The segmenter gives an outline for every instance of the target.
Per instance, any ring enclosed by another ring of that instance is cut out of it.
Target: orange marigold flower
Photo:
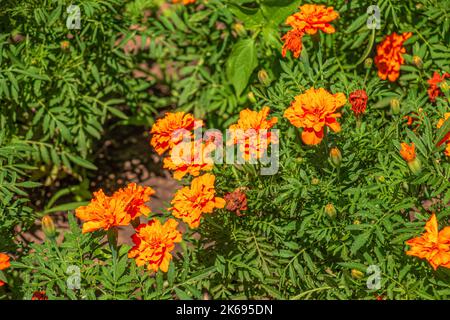
[[[10,267],[10,260],[9,256],[3,253],[0,253],[0,270],[2,270],[6,269]],[[5,284],[4,282],[0,280],[0,287],[4,285]]]
[[[400,68],[404,61],[403,55],[407,50],[403,47],[403,43],[412,36],[411,32],[404,33],[400,35],[394,32],[393,34],[386,36],[384,40],[377,46],[377,55],[374,60],[375,63],[378,69],[378,76],[383,80],[390,79],[388,80],[392,82],[396,81],[399,76]]]
[[[183,3],[185,5],[191,4],[195,3],[196,0],[173,0],[171,1],[175,4],[179,3]]]
[[[172,113],[168,112],[164,118],[158,120],[152,127],[150,132],[152,135],[151,144],[159,155],[172,148],[182,140],[187,135],[191,136],[191,131],[203,125],[202,120],[196,120],[192,114],[181,112]]]
[[[409,162],[413,161],[416,157],[415,149],[415,145],[413,142],[410,147],[408,144],[403,142],[401,145],[400,154],[403,159],[408,162]]]
[[[162,225],[160,221],[156,219],[152,219],[146,224],[141,224],[136,228],[136,232],[132,237],[135,246],[129,250],[128,257],[130,258],[134,258],[137,266],[141,266],[148,264],[147,269],[156,272],[160,269],[164,272],[168,272],[169,265],[172,258],[171,252],[175,247],[174,243],[182,242],[182,236],[181,232],[177,230],[178,222],[173,219],[169,219]]]
[[[215,179],[214,175],[208,173],[193,179],[190,187],[185,187],[177,191],[171,203],[172,207],[169,209],[175,217],[181,219],[192,228],[197,228],[204,213],[212,213],[215,208],[223,208],[225,205],[225,200],[215,196],[215,189],[214,185]]]
[[[278,118],[274,117],[269,120],[268,115],[270,111],[270,107],[264,107],[260,112],[247,109],[241,111],[239,117],[237,124],[233,124],[229,128],[231,135],[231,139],[229,144],[238,144],[245,160],[249,160],[250,158],[257,159],[261,158],[270,143],[278,143],[276,137],[271,134],[270,129],[277,123]]]
[[[365,112],[367,104],[368,98],[366,91],[362,89],[350,93],[349,97],[349,101],[352,107],[352,110],[357,117],[361,115]]]
[[[438,146],[442,145],[444,143],[448,143],[444,152],[446,156],[450,157],[450,132],[448,132],[444,137],[438,144]],[[437,124],[437,129],[441,128],[445,121],[450,118],[450,111],[449,113],[445,113],[444,118],[439,120]]]
[[[144,203],[149,201],[150,197],[154,192],[153,188],[138,186],[134,183],[131,183],[125,188],[118,190],[111,196],[106,196],[101,189],[94,193],[94,197],[91,201],[89,205],[80,207],[76,211],[76,216],[83,221],[84,221],[82,231],[84,233],[92,232],[99,229],[108,230],[113,227],[129,225],[132,220],[142,215],[146,215],[151,211]]]
[[[38,291],[34,292],[32,297],[31,300],[48,300],[48,296],[47,296],[45,291]]]
[[[293,28],[301,31],[308,34],[315,34],[319,30],[320,30],[326,33],[335,33],[335,28],[329,23],[331,22],[339,17],[339,13],[335,11],[333,7],[325,7],[324,5],[306,4],[299,7],[300,11],[288,17],[285,23],[289,25]]]
[[[285,111],[284,116],[295,126],[299,128],[303,128],[302,135],[303,142],[308,145],[314,145],[318,144],[322,141],[324,134],[324,127],[327,126],[334,132],[339,132],[341,128],[336,119],[342,115],[335,112],[346,103],[346,96],[342,93],[332,94],[322,88],[317,89],[311,88],[304,93],[296,97],[289,108]]]
[[[442,91],[441,91],[439,86],[446,78],[450,78],[450,74],[446,72],[445,72],[441,77],[439,73],[435,71],[432,78],[428,80],[427,81],[429,85],[429,89],[427,91],[431,102],[435,102],[436,98],[441,95],[443,95]]]
[[[187,174],[191,174],[193,176],[198,176],[201,171],[208,171],[212,170],[214,164],[211,156],[210,155],[215,148],[214,143],[210,142],[194,141],[189,142],[181,142],[170,151],[170,156],[164,159],[164,168],[175,171],[173,175],[175,179],[180,180]]]
[[[295,29],[289,31],[282,37],[282,41],[284,42],[282,50],[282,56],[286,58],[287,51],[291,51],[292,52],[294,57],[296,58],[300,57],[302,49],[302,38],[304,34],[302,31]]]
[[[233,192],[227,193],[224,197],[225,202],[226,200],[226,209],[232,212],[235,212],[237,216],[242,216],[241,211],[243,211],[247,210],[247,198],[245,192],[243,192],[243,188],[237,188]]]
[[[447,268],[450,268],[450,227],[446,227],[440,231],[438,231],[438,222],[435,214],[433,213],[431,217],[425,225],[425,233],[420,237],[414,238],[406,241],[406,244],[410,246],[410,250],[406,252],[407,255],[416,256],[422,259],[426,259],[432,266],[435,271],[440,266]]]

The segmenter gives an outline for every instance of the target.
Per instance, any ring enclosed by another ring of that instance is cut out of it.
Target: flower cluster
[[[326,7],[323,5],[305,4],[299,7],[300,11],[288,17],[286,21],[286,24],[293,28],[282,37],[284,44],[282,50],[282,56],[285,57],[288,50],[292,52],[296,59],[300,56],[302,49],[302,39],[305,34],[314,35],[319,30],[329,34],[335,32],[335,28],[329,23],[331,22],[339,17],[339,13],[334,10],[333,7]]]
[[[446,268],[450,268],[450,227],[446,227],[440,231],[438,231],[438,223],[434,213],[425,225],[425,233],[420,237],[414,238],[407,241],[406,244],[410,246],[410,250],[406,252],[407,255],[416,256],[422,259],[426,259],[430,263],[434,270],[441,266]]]
[[[403,55],[407,50],[403,47],[403,43],[412,36],[411,32],[404,33],[400,35],[394,32],[390,35],[386,36],[384,40],[377,46],[377,54],[374,60],[375,64],[378,69],[378,76],[383,80],[387,79],[392,82],[396,81],[399,76],[400,70],[401,65],[404,63],[404,59]]]
[[[113,227],[126,226],[130,224],[132,220],[142,215],[146,215],[150,212],[150,208],[144,204],[149,201],[150,196],[154,194],[154,190],[149,187],[138,186],[133,182],[125,188],[118,190],[111,196],[106,196],[102,190],[95,192],[94,197],[88,205],[80,207],[76,209],[76,215],[80,220],[84,221],[82,233],[92,232],[99,229],[108,230]]]
[[[6,269],[10,267],[10,260],[9,256],[3,253],[0,253],[0,271]],[[0,287],[4,285],[5,284],[4,282],[0,280]]]

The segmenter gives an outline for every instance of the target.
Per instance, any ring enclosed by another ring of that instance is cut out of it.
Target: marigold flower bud
[[[271,81],[268,74],[266,70],[262,69],[258,72],[258,78],[261,84],[265,86],[269,86],[271,82]]]
[[[401,147],[400,152],[401,157],[407,162],[408,166],[410,169],[414,174],[418,174],[421,170],[421,163],[415,152],[415,145],[413,142],[410,146],[406,143],[401,143]]]
[[[253,93],[254,92],[249,92],[248,95],[248,100],[249,98],[250,102],[255,103],[257,102],[255,97]]]
[[[370,69],[373,63],[373,59],[371,58],[367,58],[366,60],[365,58],[364,64],[365,68],[369,69],[369,67]]]
[[[312,178],[311,183],[311,184],[316,185],[318,185],[320,182],[321,181],[317,178]]]
[[[416,158],[412,161],[408,162],[408,166],[413,173],[416,174],[420,173],[421,169],[421,163],[419,159],[420,158]]]
[[[397,98],[393,98],[392,100],[391,98],[390,105],[391,109],[393,114],[399,114],[400,112],[400,102]]]
[[[440,87],[443,93],[444,93],[448,92],[450,88],[449,89],[449,85],[447,81],[443,81],[442,83],[441,81]]]
[[[340,166],[342,162],[342,155],[340,151],[337,147],[333,147],[330,151],[330,157],[332,162],[336,167],[340,167]]]
[[[333,204],[332,203],[328,203],[325,207],[324,212],[325,210],[325,212],[330,218],[334,218],[336,216],[337,212]]]
[[[360,271],[356,269],[352,269],[351,272],[352,277],[355,279],[359,279],[363,278],[364,275],[363,272]]]
[[[47,238],[53,239],[56,235],[56,228],[54,223],[51,217],[47,215],[43,217],[41,221],[42,229]]]
[[[245,37],[247,33],[244,26],[240,23],[235,23],[232,28],[237,34],[237,35],[241,37]]]
[[[412,59],[414,64],[420,69],[423,67],[423,61],[419,56],[415,55],[414,55]]]
[[[61,49],[65,51],[69,49],[70,45],[70,42],[65,40],[61,42],[60,45]]]

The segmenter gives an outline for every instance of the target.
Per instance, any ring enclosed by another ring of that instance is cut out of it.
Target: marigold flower
[[[196,0],[172,0],[172,3],[176,4],[178,3],[182,3],[184,5],[192,4],[195,3]]]
[[[365,114],[364,113],[366,109],[368,98],[366,91],[362,89],[354,91],[349,95],[349,101],[352,107],[352,110],[357,118],[359,116],[363,114]]]
[[[252,156],[257,159],[261,158],[270,143],[277,143],[276,137],[271,134],[270,130],[277,122],[279,118],[275,117],[268,119],[268,115],[270,111],[270,107],[265,107],[260,111],[253,111],[249,109],[242,110],[237,124],[234,124],[229,127],[232,137],[230,144],[238,144],[245,160],[249,160]]]
[[[9,256],[3,253],[0,253],[0,270],[2,270],[6,269],[10,267],[10,260]],[[0,287],[4,285],[5,284],[4,282],[0,280]]]
[[[197,228],[204,213],[212,213],[215,208],[223,208],[225,205],[225,200],[215,196],[215,189],[214,185],[215,179],[214,175],[207,173],[192,180],[190,187],[185,187],[177,191],[171,203],[172,207],[169,209],[175,217],[181,219],[192,228]]]
[[[442,145],[443,143],[447,143],[446,150],[445,148],[444,154],[449,157],[450,157],[450,132],[448,132],[444,137],[438,144],[438,146]],[[449,113],[445,113],[444,118],[439,120],[437,124],[437,129],[441,128],[445,121],[450,118],[450,111]]]
[[[45,291],[38,291],[34,292],[32,297],[31,300],[48,300],[48,296],[47,296]]]
[[[89,205],[80,207],[76,211],[76,216],[84,222],[82,230],[83,233],[92,232],[99,229],[108,230],[113,227],[129,225],[132,220],[142,215],[146,215],[151,211],[145,204],[154,193],[153,188],[138,186],[133,182],[125,188],[118,190],[111,196],[106,196],[101,189],[94,193],[94,197],[91,201]]]
[[[282,41],[284,42],[282,50],[282,56],[286,58],[287,51],[291,51],[294,57],[295,58],[296,58],[300,57],[302,49],[302,38],[304,34],[302,31],[295,29],[289,31],[282,37]]]
[[[290,107],[285,111],[284,116],[295,126],[299,128],[303,128],[302,135],[303,142],[308,145],[314,145],[318,144],[322,141],[324,134],[324,127],[327,126],[334,132],[339,132],[341,128],[339,123],[337,122],[337,118],[341,117],[341,113],[336,113],[337,109],[341,108],[346,102],[346,96],[342,93],[332,94],[322,88],[317,89],[311,88],[304,93],[296,97]]]
[[[410,250],[406,252],[407,255],[416,256],[422,259],[427,259],[435,271],[440,266],[447,268],[450,268],[450,227],[446,227],[440,231],[438,231],[438,222],[434,212],[425,225],[425,233],[420,237],[414,238],[406,241],[406,245],[410,246]]]
[[[243,188],[238,188],[233,191],[234,192],[227,193],[224,197],[225,203],[226,201],[226,208],[228,211],[235,212],[237,216],[242,216],[241,211],[243,211],[247,210],[247,198],[245,192],[243,192]]]
[[[215,144],[211,142],[195,141],[189,142],[181,142],[170,151],[170,156],[164,159],[164,168],[174,171],[173,176],[176,180],[181,180],[186,174],[190,174],[193,176],[198,176],[201,171],[209,171],[213,169],[214,162],[210,154],[215,148]]]
[[[378,76],[383,80],[390,79],[388,80],[392,82],[396,81],[399,76],[400,68],[404,61],[403,55],[407,50],[403,47],[403,43],[412,36],[411,32],[404,33],[400,35],[394,32],[390,35],[386,36],[384,40],[377,46],[377,55],[374,60],[375,63],[378,69]]]
[[[408,162],[410,162],[416,159],[415,146],[414,142],[413,144],[412,142],[411,146],[406,143],[402,142],[404,143],[401,143],[401,147],[400,154],[403,159]]]
[[[446,72],[441,76],[440,75],[437,71],[435,71],[432,78],[428,80],[427,81],[429,85],[429,89],[427,91],[431,102],[435,102],[436,98],[441,95],[443,95],[443,93],[440,89],[439,85],[448,78],[450,78],[450,74]]]
[[[136,228],[136,232],[132,237],[135,246],[129,251],[128,256],[130,258],[134,258],[137,266],[141,266],[148,264],[147,268],[148,270],[157,272],[159,268],[163,272],[168,272],[169,265],[172,258],[171,252],[175,246],[174,244],[182,241],[182,236],[181,232],[177,230],[178,222],[173,219],[169,219],[162,225],[160,221],[156,219],[152,219],[146,224],[141,224]]]
[[[151,143],[157,153],[161,156],[166,151],[172,148],[182,140],[188,133],[191,137],[191,131],[203,125],[202,120],[196,120],[192,114],[181,112],[171,113],[166,113],[164,118],[158,120],[152,127],[150,133],[152,134]]]
[[[318,29],[326,33],[335,33],[335,28],[329,23],[331,22],[339,17],[339,13],[335,11],[333,7],[325,7],[324,5],[306,4],[299,7],[300,11],[288,17],[285,23],[293,28],[299,30],[303,32],[311,35],[317,33]]]

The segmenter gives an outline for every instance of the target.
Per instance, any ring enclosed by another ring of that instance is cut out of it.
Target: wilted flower
[[[242,216],[241,211],[243,211],[247,210],[247,198],[245,193],[242,188],[238,188],[232,192],[228,193],[224,196],[224,199],[226,203],[226,207],[225,207],[228,211],[235,212],[237,216]]]
[[[32,297],[31,300],[48,300],[48,296],[47,296],[45,291],[38,291],[34,292]]]
[[[368,98],[366,91],[362,89],[354,91],[349,95],[349,101],[352,107],[352,110],[357,118],[362,115],[365,112],[367,104]]]
[[[413,35],[409,32],[399,35],[395,32],[390,35],[386,36],[384,40],[377,46],[377,55],[374,61],[378,69],[378,76],[383,80],[387,79],[392,82],[396,81],[399,76],[400,68],[404,61],[403,55],[407,50],[403,47],[403,43]]]
[[[284,116],[295,126],[299,128],[303,128],[302,135],[302,139],[305,144],[312,145],[318,144],[322,141],[324,134],[324,127],[327,126],[334,132],[339,132],[341,128],[339,123],[337,122],[337,118],[341,117],[342,114],[335,112],[346,103],[346,96],[342,93],[332,94],[322,88],[316,89],[310,88],[303,94],[296,96],[290,107],[285,111]]]
[[[169,209],[175,217],[181,219],[192,228],[197,228],[204,213],[212,213],[215,208],[223,208],[225,205],[225,200],[215,196],[215,189],[214,185],[215,179],[214,175],[207,173],[192,180],[190,187],[184,187],[177,191],[171,202],[172,206]]]
[[[440,266],[447,268],[450,268],[450,227],[446,227],[440,231],[438,231],[438,222],[435,214],[433,213],[425,226],[425,233],[420,237],[414,238],[406,241],[406,244],[410,246],[410,250],[406,252],[407,255],[416,256],[422,259],[427,259],[435,271]]]
[[[160,221],[156,219],[152,219],[146,224],[141,224],[136,228],[136,232],[132,237],[135,246],[129,251],[128,256],[130,258],[134,258],[137,266],[141,266],[148,264],[147,269],[156,272],[160,269],[164,272],[168,272],[169,265],[172,258],[171,252],[175,246],[174,244],[182,241],[182,234],[177,229],[178,223],[173,219],[169,219],[162,225]]]
[[[80,207],[76,211],[76,215],[80,220],[84,221],[82,231],[85,233],[92,232],[99,229],[108,230],[113,227],[120,226],[128,226],[132,220],[142,215],[146,215],[151,211],[145,204],[154,193],[153,188],[138,186],[134,183],[127,185],[129,187],[118,190],[111,196],[106,196],[101,189],[94,193],[94,199],[92,199],[89,205]]]

